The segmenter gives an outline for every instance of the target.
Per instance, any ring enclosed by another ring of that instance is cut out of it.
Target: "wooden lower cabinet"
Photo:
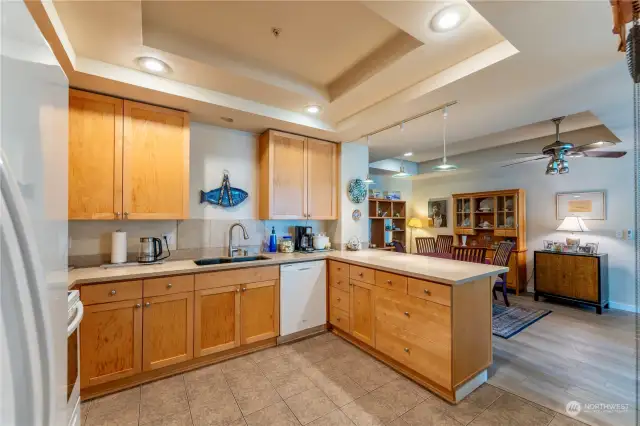
[[[83,319],[80,326],[80,382],[82,388],[100,384],[134,375],[142,371],[142,333],[143,315],[141,307],[142,299],[130,300],[85,306]]]
[[[205,290],[199,290],[195,292],[195,321],[194,356],[198,357],[230,349],[240,345],[240,285],[235,285]]]
[[[241,344],[247,344],[274,337],[279,335],[279,280],[269,281],[246,284],[242,285],[240,308],[241,312],[240,318],[241,336]]]
[[[351,334],[356,338],[367,344],[373,346],[375,341],[374,328],[374,302],[373,285],[353,280],[350,281],[350,324]]]
[[[174,294],[144,298],[143,321],[143,371],[148,371],[189,360],[193,358],[193,292]]]

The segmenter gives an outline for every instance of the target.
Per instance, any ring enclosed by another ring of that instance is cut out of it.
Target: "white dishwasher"
[[[326,261],[310,261],[291,264],[280,265],[280,335],[284,336],[318,326],[326,324]]]

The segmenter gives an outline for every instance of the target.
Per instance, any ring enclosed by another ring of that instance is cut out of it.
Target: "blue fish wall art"
[[[248,193],[242,189],[231,187],[228,174],[228,171],[224,171],[223,180],[221,186],[207,192],[200,190],[200,203],[208,202],[213,205],[218,205],[224,207],[232,207],[241,204],[244,200],[248,198]]]

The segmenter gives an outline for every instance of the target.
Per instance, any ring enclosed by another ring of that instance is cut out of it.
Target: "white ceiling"
[[[632,128],[630,80],[626,72],[623,55],[616,51],[616,38],[611,35],[611,15],[608,2],[472,2],[471,16],[460,28],[449,33],[433,33],[428,27],[429,19],[447,3],[430,1],[319,2],[112,2],[56,1],[50,20],[61,19],[56,29],[74,63],[69,77],[73,86],[188,110],[194,120],[256,132],[272,127],[341,142],[359,140],[364,134],[451,101],[459,101],[450,109],[447,138],[453,155],[539,137],[546,125],[521,128],[557,116],[591,111],[594,115],[566,121],[567,130],[602,123],[623,140]],[[414,152],[413,160],[422,161],[438,158],[442,140],[442,117],[437,113],[407,124],[402,135],[394,128],[371,138],[371,161]],[[144,55],[156,56],[170,64],[174,71],[166,79],[136,70],[135,58]],[[303,107],[311,102],[321,104],[325,111],[317,117],[303,113]],[[273,26],[283,29],[277,40],[270,32]],[[232,125],[220,120],[220,115],[235,119]]]

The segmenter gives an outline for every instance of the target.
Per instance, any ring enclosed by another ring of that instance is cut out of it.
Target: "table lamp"
[[[411,218],[408,223],[407,226],[411,228],[410,241],[410,253],[412,250],[413,238],[412,236],[413,228],[422,228],[422,223],[420,219],[418,218]]]
[[[574,232],[584,232],[589,231],[582,218],[574,216],[566,216],[556,230],[559,231],[567,231],[572,233],[572,236],[566,238],[566,244],[569,246],[579,246],[581,240],[573,237]]]

